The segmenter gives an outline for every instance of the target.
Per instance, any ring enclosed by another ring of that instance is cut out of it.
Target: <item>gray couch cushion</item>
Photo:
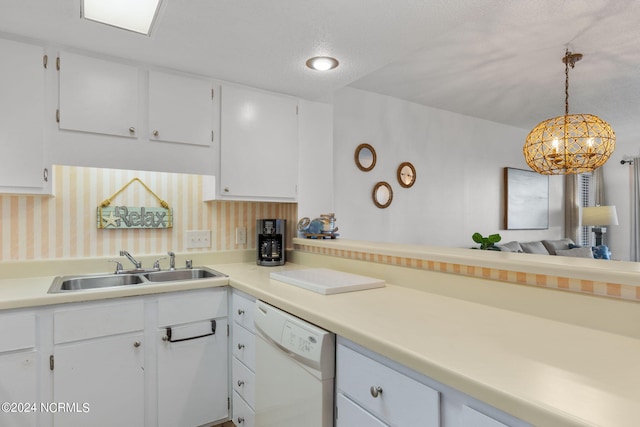
[[[591,247],[582,247],[578,248],[575,248],[563,250],[560,249],[555,252],[559,256],[581,257],[586,258],[593,258],[593,253]]]
[[[556,255],[557,250],[565,250],[570,249],[569,244],[573,245],[574,241],[568,238],[556,240],[542,240],[542,244],[544,245],[550,255]]]
[[[499,247],[501,251],[522,253],[523,251],[522,247],[521,247],[519,242],[515,241],[513,241],[500,245],[499,246]]]
[[[549,255],[549,253],[541,241],[534,241],[530,242],[520,242],[520,245],[525,253],[538,254]]]

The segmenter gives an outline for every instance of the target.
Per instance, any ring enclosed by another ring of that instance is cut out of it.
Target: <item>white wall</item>
[[[334,212],[333,189],[333,106],[328,104],[299,100],[299,163],[298,212],[298,218],[307,217],[313,219],[324,213]]]
[[[350,239],[457,247],[476,246],[470,236],[475,232],[486,234],[500,233],[504,242],[515,240],[524,241],[563,238],[562,177],[550,177],[550,227],[546,230],[503,230],[503,167],[528,168],[523,158],[522,147],[528,131],[408,102],[394,98],[351,88],[345,88],[336,92],[334,99],[334,184],[335,210],[342,237]],[[371,172],[361,172],[354,163],[354,150],[362,142],[370,143],[377,151],[377,164]],[[372,202],[371,194],[374,184],[379,181],[389,181],[394,192],[392,205],[386,209],[378,209]],[[396,179],[396,167],[403,161],[411,161],[416,169],[416,184],[409,189],[401,188]]]

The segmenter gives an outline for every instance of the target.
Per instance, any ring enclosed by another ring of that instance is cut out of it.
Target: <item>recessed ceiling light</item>
[[[322,56],[317,56],[319,57],[314,57],[307,60],[306,64],[309,68],[320,71],[327,71],[336,68],[339,64],[338,60],[332,57]]]
[[[81,17],[90,20],[113,26],[142,34],[149,35],[161,4],[161,0],[139,0],[135,1],[127,0],[82,0],[81,5]]]

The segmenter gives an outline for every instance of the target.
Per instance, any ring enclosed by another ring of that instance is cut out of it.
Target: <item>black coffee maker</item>
[[[286,229],[286,220],[282,219],[258,219],[256,225],[257,239],[256,237],[257,249],[257,264],[264,266],[276,266],[285,264]]]

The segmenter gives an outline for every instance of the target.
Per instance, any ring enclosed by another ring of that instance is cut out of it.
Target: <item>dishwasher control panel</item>
[[[313,354],[316,346],[318,346],[319,339],[318,336],[305,329],[298,326],[289,321],[286,321],[283,328],[282,339],[282,345],[289,350],[290,350],[299,354]]]
[[[297,317],[283,311],[262,301],[257,300],[256,305],[254,322],[258,336],[271,343],[303,364],[319,371],[321,376],[332,376],[334,371],[335,349],[335,334],[320,328]]]

